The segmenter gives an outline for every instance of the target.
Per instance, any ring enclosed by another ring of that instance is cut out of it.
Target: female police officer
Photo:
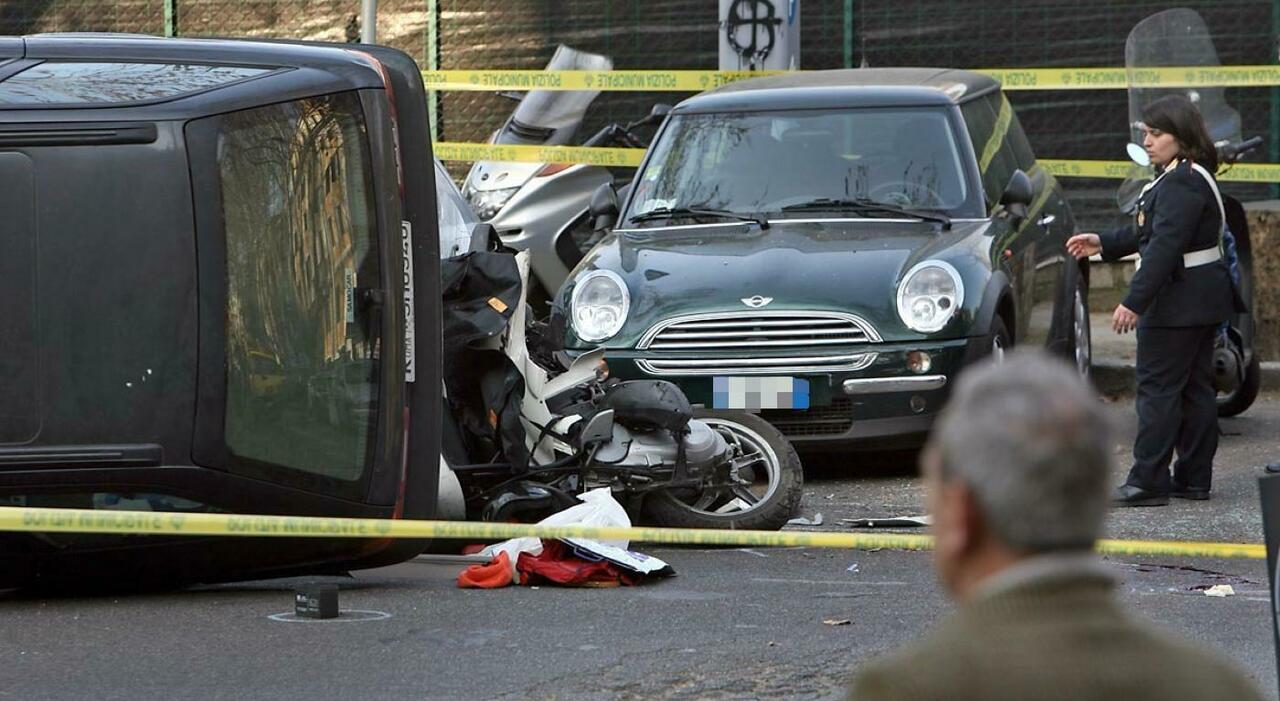
[[[1129,292],[1114,312],[1112,324],[1117,334],[1137,329],[1137,408],[1139,423],[1132,467],[1125,483],[1114,491],[1113,503],[1128,506],[1167,505],[1169,496],[1207,500],[1211,483],[1212,464],[1218,441],[1217,414],[1212,376],[1212,352],[1218,327],[1238,304],[1221,250],[1223,211],[1213,174],[1217,168],[1217,155],[1202,117],[1188,98],[1174,94],[1152,102],[1143,112],[1144,148],[1161,173],[1140,196],[1134,223],[1106,233],[1082,233],[1068,239],[1067,250],[1078,259],[1098,253],[1110,261],[1139,251],[1141,260],[1131,282]],[[1177,456],[1171,481],[1168,466],[1176,448]]]

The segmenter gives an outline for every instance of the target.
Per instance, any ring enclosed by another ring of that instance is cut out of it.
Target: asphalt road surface
[[[458,590],[452,581],[459,567],[415,562],[328,580],[340,584],[343,616],[331,622],[280,622],[271,615],[292,611],[294,579],[214,586],[179,592],[130,596],[52,598],[0,593],[0,700],[15,699],[309,699],[830,699],[839,698],[859,663],[918,637],[950,609],[931,573],[928,554],[890,551],[654,549],[639,547],[672,563],[679,575],[653,584],[621,589],[510,588],[496,591]],[[1123,600],[1133,611],[1230,658],[1274,698],[1276,678],[1265,565],[1258,561],[1163,558],[1109,558]],[[1108,533],[1111,537],[1256,542],[1262,540],[1256,486],[1261,463],[1280,458],[1280,397],[1266,395],[1245,417],[1224,422],[1212,501],[1113,512]],[[822,530],[843,530],[842,518],[919,513],[922,496],[910,454],[810,458],[805,515],[823,514]],[[1131,401],[1115,402],[1118,456],[1123,465],[1133,428]],[[1203,587],[1231,583],[1235,597],[1209,598]]]

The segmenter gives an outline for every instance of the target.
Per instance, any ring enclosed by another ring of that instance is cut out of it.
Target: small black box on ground
[[[338,586],[330,584],[312,584],[298,587],[295,592],[295,614],[300,617],[322,619],[336,618],[339,614],[338,601]]]

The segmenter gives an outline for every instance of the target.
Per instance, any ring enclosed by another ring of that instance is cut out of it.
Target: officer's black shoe
[[[1207,489],[1199,489],[1175,487],[1171,492],[1172,497],[1189,500],[1206,500],[1210,499],[1210,491]]]
[[[1264,469],[1267,473],[1274,474],[1280,474],[1280,462],[1272,462],[1265,465]]]
[[[1154,506],[1163,506],[1169,504],[1169,495],[1157,492],[1148,491],[1132,485],[1125,484],[1116,488],[1112,496],[1112,505],[1119,507]]]

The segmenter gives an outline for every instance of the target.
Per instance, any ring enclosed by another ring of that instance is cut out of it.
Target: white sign
[[[414,295],[412,241],[411,224],[406,219],[402,222],[403,286],[403,298],[405,322],[404,338],[405,360],[405,381],[411,383],[415,381],[416,369]]]
[[[357,284],[356,272],[352,269],[348,269],[344,271],[344,278],[345,292],[344,297],[345,319],[346,323],[350,324],[355,322],[355,291]]]
[[[799,0],[719,0],[719,69],[723,71],[764,70],[795,70],[800,68],[800,23]]]

